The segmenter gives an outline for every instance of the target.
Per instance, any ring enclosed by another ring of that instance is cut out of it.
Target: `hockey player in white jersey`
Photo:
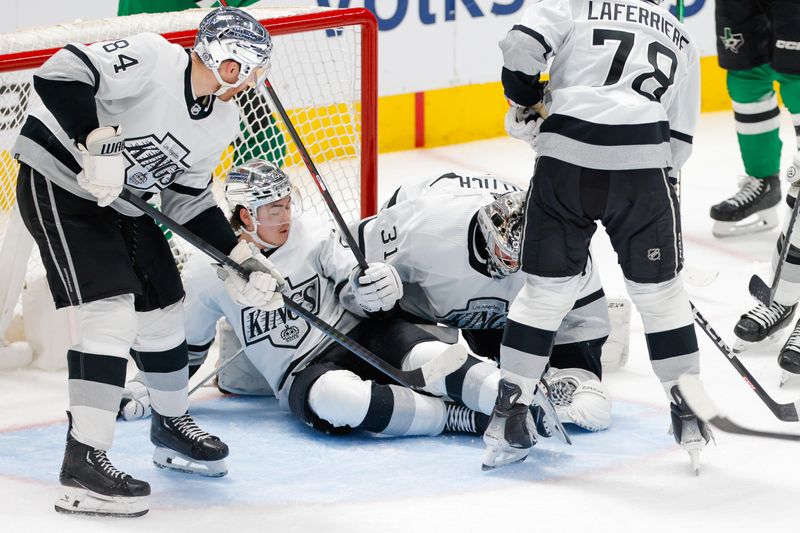
[[[468,176],[449,173],[433,179],[414,180],[400,187],[377,215],[361,221],[355,233],[368,260],[385,261],[396,268],[404,284],[404,294],[399,305],[403,312],[413,315],[414,320],[458,328],[475,354],[497,360],[509,305],[525,283],[526,275],[519,271],[519,247],[522,230],[525,192],[515,185],[492,176]],[[546,378],[562,423],[572,423],[593,431],[605,430],[610,424],[611,400],[602,381],[601,350],[610,330],[607,303],[597,271],[590,260],[581,276],[581,284],[575,306],[568,312],[556,337],[551,367]],[[447,393],[452,399],[468,396],[472,393],[464,384],[466,375],[486,367],[475,366],[479,360],[472,357],[463,367],[448,377],[450,384]]]
[[[683,258],[675,178],[691,152],[691,142],[699,112],[699,62],[697,48],[681,23],[654,1],[636,0],[534,0],[500,45],[504,60],[501,78],[510,106],[506,122],[510,134],[533,143],[538,155],[527,202],[520,268],[527,274],[526,283],[510,307],[501,349],[502,381],[493,416],[484,438],[487,448],[484,465],[493,466],[526,459],[534,439],[524,417],[549,358],[557,328],[575,300],[597,219],[605,226],[625,277],[627,289],[643,320],[652,365],[671,404],[672,426],[676,441],[688,452],[697,471],[700,451],[709,440],[710,432],[681,399],[677,386],[679,375],[699,373],[699,353],[691,309],[680,275]],[[545,117],[543,85],[538,78],[550,63],[549,116]]]
[[[60,478],[62,492],[56,503],[56,511],[119,516],[140,516],[148,511],[149,484],[115,468],[108,459],[129,355],[135,360],[150,391],[153,413],[150,437],[155,447],[153,461],[159,467],[214,476],[225,475],[228,446],[199,428],[187,412],[187,351],[183,323],[183,287],[169,247],[157,224],[118,197],[123,188],[146,198],[160,192],[162,210],[220,249],[230,253],[237,241],[211,194],[210,180],[221,154],[238,134],[238,111],[232,97],[249,86],[268,65],[272,46],[269,34],[253,17],[238,9],[219,8],[201,21],[193,52],[171,44],[159,35],[146,33],[92,45],[70,44],[59,51],[34,74],[34,87],[43,104],[32,108],[14,148],[20,166],[16,193],[22,218],[39,247],[56,307],[76,306],[80,340],[67,353],[69,377],[69,429]],[[254,306],[275,306],[274,278],[255,272],[247,284],[227,283],[232,290],[247,295]]]
[[[444,431],[463,431],[481,434],[488,420],[499,379],[497,365],[484,363],[489,370],[473,374],[469,381],[473,392],[470,402],[478,411],[442,399],[446,386],[444,377],[426,388],[434,397],[400,386],[284,308],[267,311],[249,306],[245,301],[232,298],[206,259],[196,254],[186,265],[183,272],[186,289],[186,330],[192,366],[196,367],[203,362],[215,335],[216,323],[224,316],[231,325],[245,351],[232,364],[256,369],[275,393],[281,406],[314,428],[337,435],[355,429],[396,436],[436,435]],[[466,351],[462,346],[443,343],[433,335],[402,319],[369,319],[365,315],[390,310],[404,292],[395,268],[380,262],[372,262],[365,273],[361,272],[352,253],[316,214],[292,215],[292,191],[288,176],[265,161],[253,160],[231,170],[226,181],[226,197],[233,211],[231,223],[242,235],[238,248],[256,247],[262,251],[259,258],[277,269],[285,282],[287,295],[394,366],[407,369],[416,368],[447,351]],[[130,383],[129,401],[146,406],[147,398],[135,392],[136,382]],[[239,393],[251,393],[246,383],[224,383],[225,389]]]

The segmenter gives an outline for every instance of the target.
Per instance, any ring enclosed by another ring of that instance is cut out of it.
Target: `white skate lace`
[[[785,316],[789,308],[773,301],[771,306],[767,307],[763,303],[759,302],[755,308],[747,313],[747,317],[753,320],[764,328],[768,328],[776,324],[779,320]]]
[[[210,437],[210,434],[199,428],[188,413],[174,418],[173,417],[172,423],[177,430],[189,438],[198,442]]]
[[[123,478],[126,474],[120,471],[113,466],[107,456],[106,452],[98,449],[99,450],[94,450],[93,455],[97,465],[105,472],[108,476],[116,478]]]
[[[452,405],[447,405],[447,417],[446,428],[451,431],[472,432],[476,431],[473,414],[471,410],[464,406]]]
[[[727,199],[726,202],[736,207],[742,206],[755,200],[762,191],[764,180],[759,179],[751,176],[744,176],[738,183],[740,190],[733,196]]]
[[[799,321],[785,343],[783,350],[790,349],[793,351],[800,352],[800,321]]]

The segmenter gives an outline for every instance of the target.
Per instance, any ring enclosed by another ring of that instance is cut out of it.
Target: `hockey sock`
[[[780,83],[780,94],[784,104],[790,112],[796,136],[796,146],[800,151],[800,75],[794,74],[787,74],[776,72],[775,79]]]
[[[762,178],[778,174],[780,169],[781,142],[779,136],[780,119],[777,98],[772,86],[774,72],[767,64],[753,69],[737,71],[728,71],[727,76],[728,91],[732,99],[738,140],[746,174],[754,177]]]
[[[131,349],[131,355],[141,371],[143,380],[149,391],[152,408],[164,416],[173,417],[183,415],[188,409],[188,381],[189,377],[188,364],[188,354],[186,342],[184,341],[176,347],[162,351],[143,351]]]
[[[625,280],[628,291],[642,318],[651,364],[664,389],[667,396],[671,400],[670,391],[682,374],[699,374],[699,351],[690,304],[681,279],[679,275],[671,280],[659,283],[641,283]]]
[[[70,349],[67,354],[67,361],[69,380],[70,411],[73,419],[72,436],[80,442],[95,448],[106,450],[112,446],[116,418],[125,382],[127,359],[115,356],[86,353]]]

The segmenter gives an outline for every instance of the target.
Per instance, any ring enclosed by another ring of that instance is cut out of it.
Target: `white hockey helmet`
[[[488,255],[487,267],[493,278],[501,278],[516,272],[520,266],[520,252],[526,193],[522,191],[515,191],[500,196],[493,202],[483,207],[478,211],[477,218],[479,227],[486,242]]]
[[[272,46],[271,37],[266,29],[252,16],[241,9],[230,7],[220,7],[208,13],[200,23],[194,45],[194,51],[205,65],[213,72],[221,87],[217,94],[220,94],[226,90],[240,85],[252,75],[260,77],[268,72]],[[229,59],[238,63],[241,67],[235,84],[225,82],[221,77],[218,70],[222,62]]]
[[[255,226],[251,232],[244,227],[240,228],[255,241],[263,246],[274,247],[269,243],[264,242],[257,234],[259,225],[264,223],[258,214],[259,207],[284,199],[293,193],[291,182],[287,174],[267,161],[260,159],[253,159],[231,169],[228,173],[225,182],[225,198],[231,210],[235,211],[238,206],[246,207]]]

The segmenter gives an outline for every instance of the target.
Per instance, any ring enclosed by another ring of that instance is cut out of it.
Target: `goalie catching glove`
[[[97,199],[97,206],[104,207],[110,205],[120,194],[124,185],[126,161],[123,155],[124,145],[124,139],[121,135],[121,129],[117,126],[104,126],[93,130],[86,137],[85,144],[77,142],[76,146],[82,156],[83,171],[78,174],[77,179],[79,185]]]
[[[505,129],[509,136],[526,142],[533,146],[539,133],[541,124],[544,119],[536,110],[530,107],[524,107],[514,104],[512,104],[507,113],[505,119]]]
[[[283,306],[283,300],[280,290],[284,284],[284,280],[276,268],[260,251],[256,246],[241,240],[230,253],[229,258],[240,265],[250,273],[249,279],[245,280],[231,268],[224,266],[218,268],[218,277],[224,281],[227,292],[236,303],[244,307],[253,307],[273,312]]]
[[[571,423],[590,431],[599,431],[607,429],[611,422],[611,399],[607,388],[593,372],[578,368],[556,369],[551,367],[544,377],[549,385],[551,398],[556,407],[559,420],[563,423]]]
[[[362,309],[369,313],[375,313],[381,311],[390,311],[403,295],[403,288],[401,279],[397,271],[393,266],[382,263],[371,263],[363,272],[358,268],[354,269],[350,276],[350,282],[354,290],[355,300]]]

